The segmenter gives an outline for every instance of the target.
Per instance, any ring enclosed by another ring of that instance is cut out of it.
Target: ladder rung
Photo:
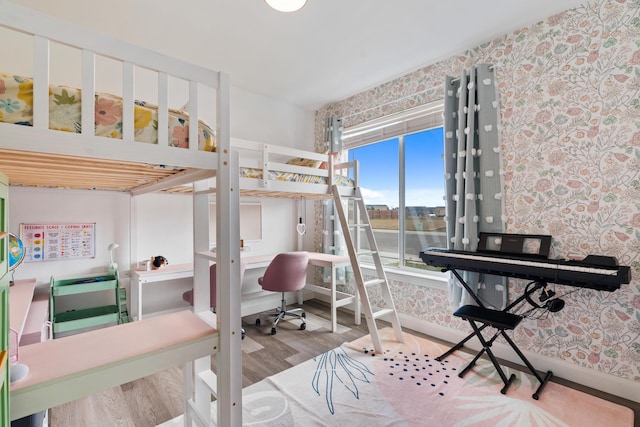
[[[394,312],[394,310],[389,308],[387,308],[372,313],[374,319],[377,319],[387,315],[395,313]]]
[[[356,254],[358,256],[367,256],[377,254],[377,251],[373,251],[367,250],[369,251],[361,251]]]
[[[370,224],[360,223],[358,224],[349,224],[349,227],[352,228],[363,228],[370,227]]]
[[[384,279],[374,279],[372,280],[366,281],[364,282],[364,286],[367,287],[374,285],[386,283]]]
[[[207,387],[210,391],[213,396],[217,398],[217,379],[216,374],[210,370],[206,370],[199,373],[198,376]]]

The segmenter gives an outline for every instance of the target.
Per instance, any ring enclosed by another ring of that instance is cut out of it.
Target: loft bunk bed
[[[240,319],[231,313],[240,313],[238,194],[238,156],[229,147],[229,80],[225,74],[170,58],[14,4],[6,0],[0,0],[0,29],[21,34],[33,48],[33,75],[26,77],[1,70],[0,101],[6,122],[0,122],[0,170],[8,176],[10,185],[119,191],[137,195],[191,183],[194,203],[194,309],[30,345],[21,352],[21,362],[30,366],[30,373],[23,379],[11,385],[10,408],[0,408],[4,412],[10,410],[11,420],[177,365],[184,364],[185,420],[211,426],[209,418],[211,394],[218,400],[217,425],[240,426],[242,409],[240,350]],[[217,239],[222,242],[216,255],[218,282],[230,285],[218,287],[218,299],[225,302],[215,316],[209,311],[208,194],[207,179],[216,176]],[[52,44],[60,44],[80,52],[81,81],[78,91],[54,86],[50,81]],[[115,99],[96,94],[96,59],[103,57],[122,65],[122,96]],[[158,82],[157,107],[134,100],[136,70],[155,73]],[[169,107],[169,79],[178,79],[187,83],[189,106],[186,112],[171,111]],[[115,117],[117,125],[102,136],[98,124],[103,105],[120,106],[121,118]],[[198,126],[189,126],[189,118],[200,117],[200,105],[215,107],[215,119],[212,127],[201,121]],[[153,129],[140,130],[139,118],[150,117]],[[218,374],[211,372],[210,356],[216,353]],[[53,125],[63,115],[72,125]],[[8,119],[22,105],[20,120]],[[67,103],[64,111],[55,110],[56,101]],[[11,58],[3,57],[3,65],[11,66]],[[123,344],[127,347],[119,351],[107,351]],[[16,93],[17,99],[7,99],[7,94]],[[173,133],[161,131],[177,128]]]
[[[135,196],[155,191],[192,193],[194,198],[194,280],[195,296],[194,311],[206,317],[208,294],[208,264],[213,257],[220,265],[218,283],[236,283],[239,279],[239,255],[237,227],[239,196],[305,198],[331,198],[331,186],[336,183],[344,194],[353,194],[356,180],[347,178],[349,168],[358,168],[355,163],[334,164],[332,155],[245,141],[230,142],[228,120],[228,81],[224,75],[146,51],[12,4],[5,0],[0,0],[0,26],[33,36],[34,72],[32,76],[17,75],[0,69],[0,101],[9,106],[8,94],[20,95],[20,89],[32,87],[32,111],[24,109],[0,117],[0,170],[9,176],[11,185],[55,188],[123,191]],[[239,321],[230,313],[238,313],[240,304],[239,286],[218,287],[221,301],[230,301],[216,315],[216,331],[218,366],[225,367],[217,377],[204,374],[209,368],[208,358],[199,359],[187,368],[199,374],[191,376],[196,382],[207,377],[211,390],[218,390],[219,419],[223,425],[234,425],[241,412],[240,368],[236,362],[240,356]],[[79,88],[55,85],[49,81],[49,45],[51,41],[82,50],[82,80]],[[95,56],[103,56],[122,62],[123,96],[96,93]],[[134,73],[137,67],[158,73],[158,105],[134,99]],[[199,127],[189,126],[189,117],[199,117],[198,85],[216,89],[216,114],[215,127],[199,120]],[[187,111],[173,111],[168,106],[168,80],[170,76],[189,81],[189,99]],[[228,243],[216,247],[228,249],[214,254],[208,251],[208,195],[211,191],[216,193],[218,240]],[[121,118],[115,127],[100,126],[95,116],[103,112],[98,108],[82,109],[82,105],[105,105],[121,105]],[[208,413],[209,396],[200,397],[196,394],[184,407],[198,409],[192,413]],[[147,114],[156,129],[178,128],[177,132],[156,132],[136,126],[136,117]],[[54,124],[60,103],[74,104],[74,115]],[[187,380],[185,394],[202,389]],[[236,169],[237,156],[231,150],[240,152],[242,167]],[[19,383],[12,394],[19,396],[22,387]],[[27,414],[34,406],[29,406],[19,414]],[[232,187],[240,188],[240,192],[229,191]],[[182,138],[171,138],[181,132]],[[198,141],[197,145],[184,142]]]

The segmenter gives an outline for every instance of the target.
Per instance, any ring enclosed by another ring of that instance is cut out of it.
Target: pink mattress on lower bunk
[[[184,310],[135,322],[118,325],[20,347],[20,362],[30,367],[29,374],[24,378],[11,384],[11,392],[21,389],[75,375],[80,375],[85,371],[107,367],[125,360],[143,357],[148,354],[165,351],[192,341],[203,339],[218,332],[188,310]]]
[[[33,125],[33,78],[0,73],[0,122],[31,126]],[[81,129],[81,89],[51,85],[49,92],[49,129],[79,133]],[[118,96],[101,93],[95,93],[95,135],[118,139],[122,139],[122,99]],[[158,136],[158,121],[157,106],[141,101],[135,101],[134,111],[135,119],[135,140],[139,142],[157,144]],[[169,110],[169,146],[189,148],[189,118],[188,113],[176,110]],[[215,133],[207,124],[199,120],[199,128],[198,149],[204,151],[215,151],[216,146]]]

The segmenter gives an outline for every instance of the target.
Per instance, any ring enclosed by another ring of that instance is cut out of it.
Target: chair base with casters
[[[276,309],[275,317],[272,323],[271,335],[275,335],[277,331],[277,326],[278,322],[288,316],[300,319],[302,322],[299,328],[301,330],[306,330],[306,314],[303,308],[295,308],[287,310],[286,308],[285,293],[282,294],[281,306]],[[256,318],[256,326],[260,326],[261,322],[260,318]]]
[[[458,375],[461,378],[471,369],[482,355],[486,353],[494,367],[504,383],[501,393],[505,395],[509,387],[515,379],[515,373],[508,378],[499,364],[491,349],[493,342],[501,335],[516,353],[539,382],[539,386],[532,396],[537,401],[540,394],[553,375],[551,371],[547,371],[544,378],[539,374],[525,356],[519,349],[511,338],[506,334],[505,330],[512,330],[524,319],[520,316],[515,314],[472,305],[464,305],[454,312],[454,315],[468,321],[478,339],[483,347],[474,358]],[[490,339],[486,339],[483,335],[481,331],[487,327],[493,327],[496,331]],[[441,361],[442,357],[436,359]],[[478,327],[478,323],[483,324]]]
[[[295,292],[303,289],[306,283],[306,273],[309,256],[308,252],[303,251],[295,252],[280,253],[272,260],[262,276],[257,280],[263,290],[280,293],[282,295],[281,306],[276,309],[276,316],[272,324],[271,334],[275,335],[277,331],[277,325],[279,321],[287,316],[295,317],[302,321],[300,328],[302,330],[306,329],[306,314],[302,308],[286,309],[285,292]],[[256,321],[256,326],[260,325],[259,317]]]

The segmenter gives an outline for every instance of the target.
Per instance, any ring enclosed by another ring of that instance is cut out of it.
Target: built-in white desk
[[[309,252],[309,264],[312,265],[331,269],[331,282],[329,287],[307,284],[304,288],[330,297],[332,331],[337,332],[337,308],[350,304],[354,305],[354,321],[356,325],[360,324],[361,311],[358,293],[353,295],[337,291],[336,280],[336,268],[350,265],[350,259],[346,256],[340,256],[313,252]],[[142,320],[143,285],[156,282],[193,277],[193,264],[183,264],[169,265],[157,270],[131,272],[132,306],[137,308],[133,315],[136,320]],[[243,253],[241,257],[246,269],[255,269],[267,267],[276,254],[262,255],[247,255]],[[211,253],[210,259],[215,261],[215,254]]]
[[[143,316],[143,285],[159,282],[167,281],[186,278],[193,278],[193,263],[168,265],[160,269],[155,270],[131,271],[131,304],[135,311],[131,314],[135,320],[142,320]]]

